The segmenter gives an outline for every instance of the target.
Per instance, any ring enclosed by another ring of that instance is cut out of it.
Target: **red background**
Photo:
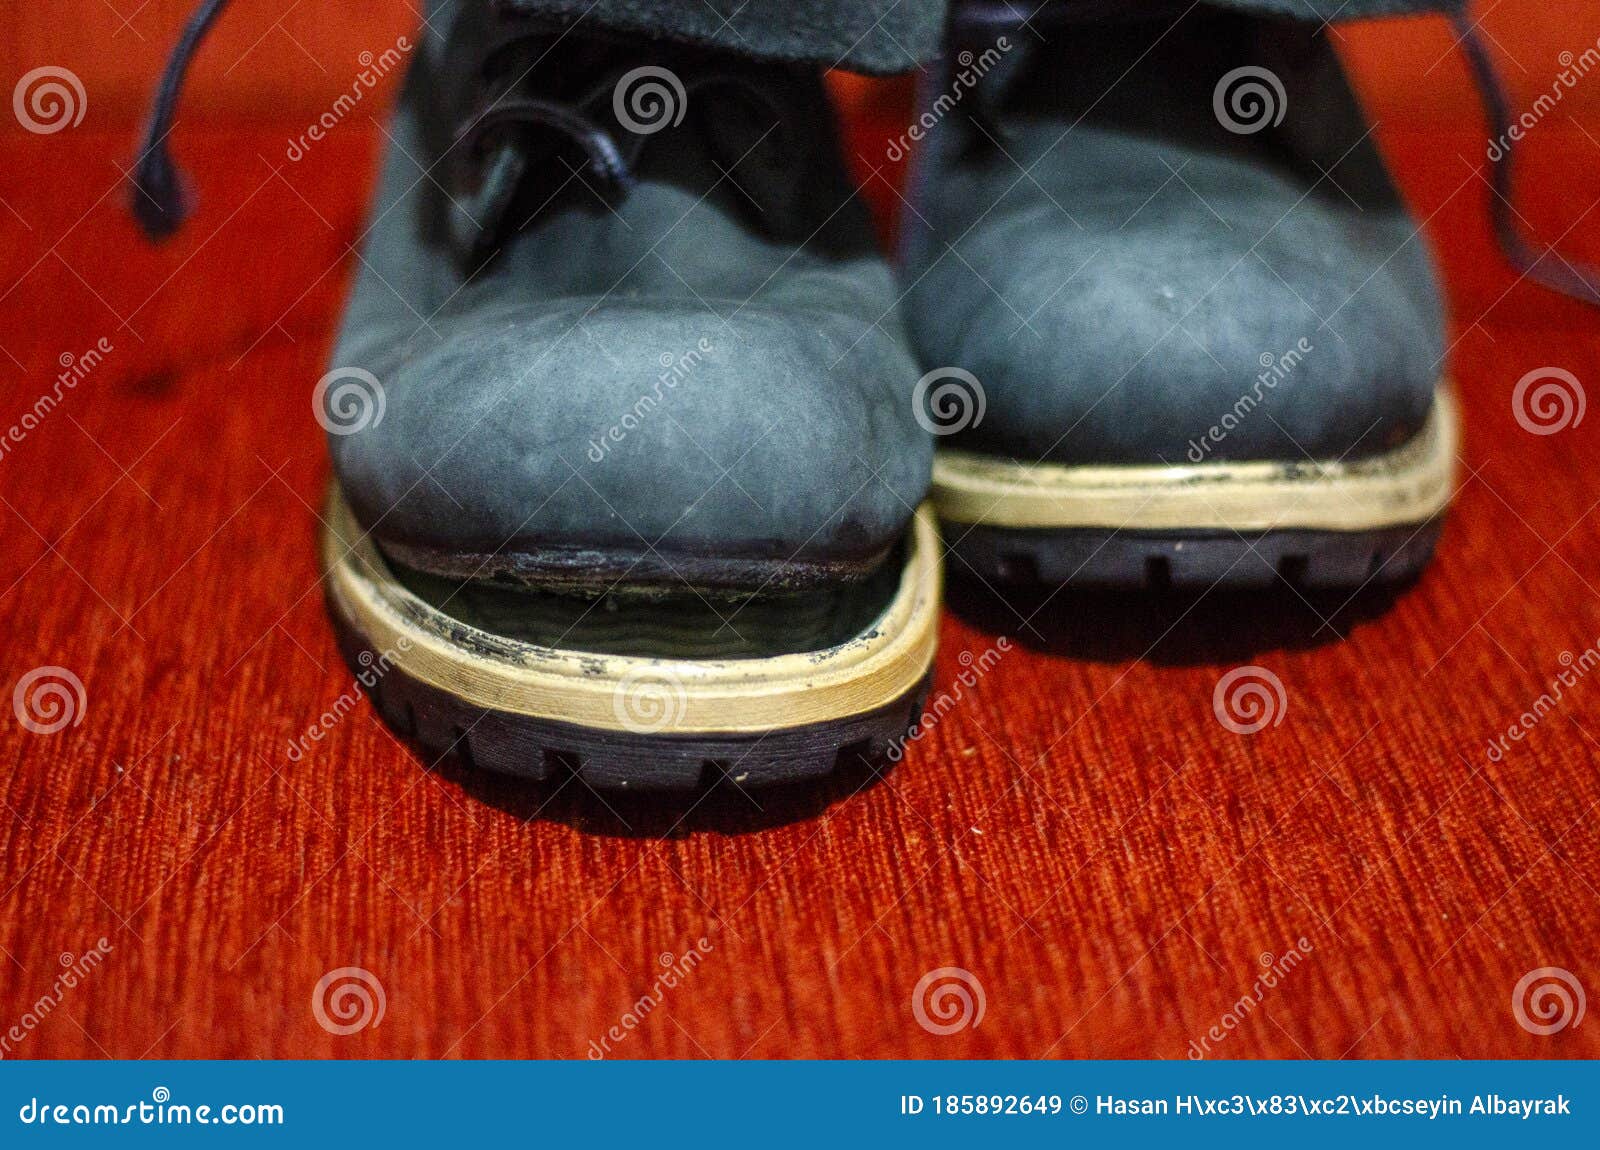
[[[342,7],[238,0],[207,48],[175,139],[201,194],[198,216],[161,250],[141,246],[123,210],[133,131],[187,3],[78,0],[8,12],[0,52],[6,86],[41,63],[68,66],[84,80],[89,108],[79,127],[44,137],[0,125],[0,423],[9,426],[53,383],[60,359],[108,338],[115,350],[48,420],[0,460],[0,613],[5,687],[44,663],[72,668],[87,690],[81,725],[33,735],[0,710],[0,1033],[52,986],[61,960],[107,937],[112,954],[7,1056],[579,1056],[652,985],[659,959],[707,938],[712,955],[615,1049],[619,1056],[1181,1056],[1301,936],[1313,951],[1215,1051],[1218,1056],[1559,1056],[1600,1054],[1595,1022],[1539,1038],[1514,1021],[1511,989],[1528,970],[1559,965],[1600,991],[1599,683],[1585,681],[1499,763],[1484,753],[1572,656],[1600,642],[1599,417],[1541,438],[1512,419],[1510,391],[1525,372],[1552,365],[1600,381],[1598,313],[1515,279],[1489,241],[1481,115],[1445,24],[1424,19],[1339,29],[1341,46],[1448,278],[1455,369],[1468,420],[1461,494],[1435,566],[1415,588],[1349,600],[1207,596],[1197,603],[1067,593],[1010,607],[954,586],[935,690],[1006,632],[1020,643],[883,782],[848,778],[809,796],[713,795],[683,819],[579,793],[538,794],[417,758],[362,706],[297,763],[286,747],[350,686],[321,609],[313,538],[328,465],[306,396],[324,366],[382,133],[364,109],[294,165],[283,148],[350,81],[360,51],[380,52],[415,22],[404,2]],[[1583,79],[1527,143],[1518,207],[1530,229],[1572,257],[1600,258],[1600,74]],[[1482,8],[1519,110],[1600,35],[1600,6],[1508,0]],[[908,116],[905,84],[839,80],[854,162],[887,227],[895,171],[872,164]],[[1285,721],[1252,737],[1228,733],[1211,713],[1217,679],[1245,662],[1266,666],[1286,684]],[[383,1023],[345,1038],[325,1033],[309,1007],[319,977],[342,966],[366,967],[386,988]],[[967,968],[986,988],[980,1025],[943,1038],[917,1027],[909,1008],[917,979],[943,965]]]

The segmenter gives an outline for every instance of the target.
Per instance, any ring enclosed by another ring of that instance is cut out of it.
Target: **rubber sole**
[[[597,789],[697,791],[724,779],[750,788],[802,782],[826,776],[857,761],[873,763],[883,760],[921,714],[927,692],[927,677],[904,697],[876,710],[849,718],[772,731],[759,736],[659,736],[597,730],[555,720],[486,709],[391,667],[368,688],[379,714],[398,734],[420,746],[431,759],[454,753],[467,767],[547,783],[572,774]],[[346,621],[334,615],[335,628],[346,662],[358,673],[374,665],[378,655]]]
[[[749,787],[816,779],[855,757],[883,756],[921,712],[937,640],[941,579],[936,527],[927,508],[914,517],[899,572],[876,619],[851,638],[826,648],[740,658],[672,658],[543,645],[479,627],[449,600],[424,599],[397,575],[354,519],[336,490],[330,494],[322,547],[329,607],[345,658],[389,725],[437,756],[452,751],[476,767],[540,781],[568,771],[595,788],[690,790],[724,778]]]
[[[1204,586],[1263,587],[1282,582],[1301,588],[1336,588],[1412,580],[1431,560],[1443,521],[1437,519],[1421,525],[1351,533],[1300,531],[1236,534],[1112,532],[1087,529],[1047,532],[981,527],[946,527],[952,574],[974,573],[992,582],[1062,584],[1115,588],[1159,588]]]
[[[1262,586],[1281,580],[1310,587],[1337,587],[1411,579],[1430,561],[1454,487],[1459,447],[1459,419],[1449,388],[1441,384],[1426,425],[1410,441],[1385,454],[1348,462],[1224,462],[1179,466],[1032,465],[964,452],[941,452],[936,459],[933,497],[955,565],[992,581],[1057,583],[1107,587]]]

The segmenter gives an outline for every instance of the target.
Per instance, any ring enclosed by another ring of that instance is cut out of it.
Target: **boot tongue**
[[[1180,39],[1184,29],[1172,30],[1180,20],[1204,21],[1206,9],[1192,17],[1193,0],[1057,0],[1043,5],[1016,0],[957,0],[951,22],[950,85],[953,90],[974,89],[963,110],[979,131],[968,144],[979,152],[1006,141],[1009,121],[1032,118],[1057,119],[1063,116],[1074,122],[1093,113],[1104,114],[1128,76],[1169,39]],[[1140,98],[1145,106],[1163,105],[1159,114],[1166,118],[1193,105],[1197,124],[1209,110],[1209,100],[1195,99],[1196,85],[1187,74],[1157,76],[1144,78]],[[1226,34],[1236,21],[1219,30]]]
[[[503,26],[463,38],[463,50],[478,54],[480,80],[444,103],[468,108],[449,138],[435,137],[450,172],[443,197],[449,243],[465,264],[477,264],[512,230],[526,230],[538,215],[577,204],[601,213],[623,202],[638,179],[668,179],[710,200],[734,203],[754,226],[777,237],[797,231],[804,180],[796,178],[796,165],[815,148],[798,140],[798,128],[817,119],[820,83],[812,76],[809,107],[805,78],[776,65],[756,66],[728,57],[694,49],[529,30],[508,33]],[[460,52],[447,52],[450,68],[461,68]]]

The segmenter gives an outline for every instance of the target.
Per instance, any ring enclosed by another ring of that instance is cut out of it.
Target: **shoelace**
[[[1476,85],[1493,137],[1506,142],[1497,155],[1490,154],[1491,218],[1497,242],[1507,261],[1523,276],[1555,291],[1600,307],[1600,268],[1560,256],[1551,245],[1541,254],[1524,237],[1516,222],[1513,158],[1515,144],[1510,134],[1514,122],[1508,97],[1483,38],[1474,23],[1464,14],[1452,14],[1451,21],[1475,79]]]
[[[158,241],[176,232],[188,216],[181,173],[172,157],[168,143],[188,70],[199,48],[229,0],[203,0],[188,21],[169,58],[158,85],[134,178],[133,214],[148,237]],[[631,183],[628,165],[613,136],[600,125],[574,109],[552,101],[521,97],[504,101],[480,114],[463,129],[463,147],[476,147],[487,133],[511,123],[547,125],[566,134],[580,144],[604,182],[625,192]]]
[[[456,146],[468,154],[476,151],[490,135],[511,125],[547,126],[556,129],[576,141],[588,156],[598,176],[609,185],[625,193],[632,184],[630,159],[610,131],[577,109],[550,101],[527,96],[502,100],[471,118],[458,132]]]
[[[587,155],[598,178],[610,188],[625,195],[634,183],[633,170],[647,135],[629,134],[627,146],[620,143],[615,132],[588,111],[593,108],[610,106],[625,69],[619,69],[591,87],[587,93],[567,103],[521,94],[495,98],[474,113],[458,129],[453,147],[466,156],[480,150],[489,138],[509,126],[541,126],[555,129],[579,145]],[[767,92],[751,83],[749,78],[734,71],[708,69],[682,82],[684,97],[716,88],[732,89],[767,113],[781,130],[783,113]]]
[[[149,123],[135,170],[132,212],[148,237],[154,240],[168,237],[180,227],[187,213],[184,205],[180,177],[166,141],[173,128],[177,106],[189,66],[199,46],[228,0],[202,0],[187,23],[165,67],[154,99]]]
[[[459,127],[450,150],[464,158],[476,157],[509,127],[549,127],[577,144],[587,157],[603,191],[623,197],[634,187],[633,168],[647,137],[630,134],[626,148],[615,133],[589,110],[608,106],[622,70],[618,70],[572,101],[558,101],[520,93],[501,95],[480,108]],[[161,76],[134,176],[133,214],[148,237],[158,241],[178,231],[188,214],[181,174],[167,147],[183,86],[194,55],[229,0],[203,0],[186,25]],[[770,94],[735,70],[708,68],[682,84],[685,95],[718,87],[732,88],[770,115],[776,128],[783,129],[783,114]],[[506,37],[495,47],[502,52],[535,35]]]
[[[1505,145],[1488,156],[1491,189],[1490,218],[1496,241],[1505,259],[1521,276],[1569,297],[1600,307],[1600,268],[1559,255],[1551,245],[1541,253],[1521,232],[1515,207],[1514,144],[1510,134],[1513,121],[1508,94],[1476,24],[1464,13],[1451,13],[1449,19],[1471,70],[1479,98],[1492,134]],[[1056,0],[1044,6],[1033,0],[960,0],[954,18],[954,35],[965,40],[1022,27],[1025,22],[1084,23],[1126,19],[1154,20],[1166,16],[1179,17],[1194,5],[1178,0],[1162,0],[1130,10],[1123,0]],[[997,113],[980,101],[975,102],[977,116],[984,131],[998,139]]]
[[[1521,275],[1557,292],[1600,307],[1600,268],[1559,256],[1551,246],[1542,254],[1523,235],[1516,220],[1513,123],[1508,95],[1476,24],[1464,13],[1452,13],[1449,17],[1473,73],[1476,87],[1493,135],[1506,144],[1490,157],[1491,223],[1502,254]],[[159,240],[177,231],[186,217],[181,178],[168,146],[183,86],[194,55],[229,0],[201,0],[174,48],[159,83],[134,176],[133,213],[148,237]],[[624,194],[631,184],[630,165],[614,136],[595,120],[565,105],[528,96],[503,101],[479,115],[467,129],[466,146],[474,146],[484,133],[510,123],[543,124],[565,133],[584,149],[599,176]],[[1023,11],[1032,0],[963,0],[954,19],[956,35],[1020,26],[1026,21],[1045,14],[1053,21],[1117,18],[1128,11],[1119,0],[1060,0],[1046,7]],[[697,87],[723,79],[714,75],[698,80]],[[1148,17],[1152,9],[1140,9],[1140,17]]]
[[[540,166],[530,144],[516,129],[545,128],[578,145],[591,164],[584,185],[611,204],[628,196],[637,181],[634,172],[645,144],[654,136],[625,132],[621,136],[601,120],[625,71],[620,69],[568,103],[520,94],[489,98],[459,126],[448,148],[453,162],[466,170],[512,172],[511,178],[481,179],[476,191],[463,188],[449,204],[450,236],[459,256],[471,266],[490,256],[524,179]],[[768,103],[768,94],[737,74],[709,70],[683,83],[684,97],[719,86],[737,90],[743,97],[761,105],[781,126],[781,111]]]

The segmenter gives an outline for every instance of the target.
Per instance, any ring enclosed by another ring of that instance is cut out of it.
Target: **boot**
[[[930,477],[931,443],[908,402],[919,373],[895,317],[893,280],[843,169],[818,68],[751,61],[701,48],[555,26],[507,4],[472,2],[433,13],[387,134],[390,143],[352,295],[328,372],[312,398],[335,464],[322,547],[330,610],[346,653],[390,723],[436,752],[452,748],[478,766],[539,778],[570,769],[594,786],[690,788],[724,773],[742,784],[790,781],[830,772],[845,753],[886,751],[918,710],[935,643],[939,588],[935,531],[920,506]],[[176,185],[159,158],[145,167],[145,190]],[[159,228],[177,202],[144,195]]]
[[[987,579],[1129,586],[1170,583],[1343,585],[1410,578],[1428,561],[1452,492],[1457,460],[1457,414],[1444,376],[1443,317],[1435,276],[1419,227],[1400,200],[1328,39],[1315,23],[1189,4],[1112,5],[1072,0],[1042,8],[1025,29],[1008,3],[959,4],[952,64],[928,86],[923,123],[933,123],[914,169],[912,205],[904,224],[905,318],[925,368],[952,364],[972,381],[948,380],[934,497],[952,550]]]

